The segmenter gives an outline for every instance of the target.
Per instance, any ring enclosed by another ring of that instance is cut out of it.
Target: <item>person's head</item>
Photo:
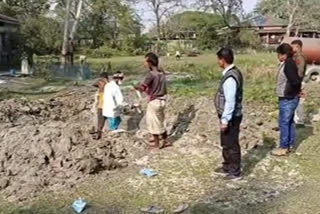
[[[217,54],[218,62],[219,66],[224,69],[225,67],[226,69],[229,65],[233,64],[234,60],[234,55],[232,50],[228,48],[222,48],[217,52],[216,56]]]
[[[117,71],[113,76],[113,80],[119,85],[121,85],[123,81],[124,77],[124,75],[121,71]]]
[[[292,45],[286,44],[288,43],[284,43],[279,46],[278,47],[276,51],[277,51],[279,61],[282,62],[283,62],[288,58],[292,57],[294,54],[293,50],[291,46]]]
[[[144,65],[147,69],[152,70],[154,69],[152,68],[158,68],[159,63],[159,59],[157,55],[154,53],[151,52],[145,55],[145,60]]]
[[[104,72],[100,74],[100,79],[105,80],[103,81],[107,82],[109,78],[109,74],[106,72]]]
[[[303,47],[303,42],[300,40],[295,40],[291,42],[291,45],[293,49],[293,52],[296,53],[301,52]]]

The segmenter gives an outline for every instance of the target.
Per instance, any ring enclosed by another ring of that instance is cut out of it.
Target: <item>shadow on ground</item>
[[[305,140],[306,140],[314,134],[314,128],[311,126],[303,126],[305,127],[301,127],[297,128],[297,140],[295,149],[297,150]]]
[[[248,152],[242,159],[243,169],[244,176],[247,176],[251,174],[257,164],[265,158],[271,151],[273,149],[276,147],[276,138],[264,137],[263,141],[263,145],[255,147],[249,151]]]
[[[139,129],[140,131],[140,123],[143,118],[145,114],[146,113],[142,111],[141,113],[136,112],[131,114],[130,117],[127,122],[127,130],[130,132],[134,132],[134,135]]]
[[[184,133],[188,131],[189,126],[195,117],[198,110],[197,109],[196,110],[194,105],[191,105],[181,112],[179,112],[177,120],[175,121],[173,126],[170,132],[171,137],[172,141],[173,142],[177,141],[182,137]]]

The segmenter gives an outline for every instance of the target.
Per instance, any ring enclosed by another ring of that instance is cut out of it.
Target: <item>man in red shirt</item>
[[[158,148],[163,148],[171,145],[167,140],[167,132],[164,124],[165,118],[166,97],[167,93],[166,80],[165,73],[159,67],[159,60],[157,55],[153,53],[148,53],[145,57],[144,66],[149,70],[147,75],[144,81],[134,89],[147,93],[149,101],[146,114],[146,118],[147,126],[149,131],[153,136],[152,142],[154,142],[153,147]],[[160,145],[160,136],[164,142]]]

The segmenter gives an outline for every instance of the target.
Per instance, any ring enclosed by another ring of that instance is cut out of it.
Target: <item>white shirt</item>
[[[122,93],[119,86],[117,85],[115,81],[111,81],[105,85],[104,91],[103,112],[103,116],[113,118],[120,116],[120,108],[122,104],[123,106],[123,101],[124,101]]]
[[[223,114],[222,113],[221,123],[227,125],[232,118],[234,110],[235,110],[236,98],[237,85],[236,81],[232,78],[228,78],[224,83],[223,85],[223,89],[225,97],[225,106]],[[223,76],[231,69],[234,67],[234,64],[231,65],[224,69],[223,74]]]

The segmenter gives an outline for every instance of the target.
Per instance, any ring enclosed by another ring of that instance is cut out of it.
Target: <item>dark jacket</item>
[[[279,98],[293,98],[297,96],[300,93],[301,89],[302,78],[299,77],[298,70],[296,63],[292,57],[288,57],[285,62],[280,64],[279,70],[277,78],[277,87],[276,92]]]
[[[215,97],[215,105],[219,118],[221,117],[224,111],[225,107],[225,101],[226,103],[223,87],[223,85],[227,79],[232,78],[236,81],[237,85],[236,100],[235,109],[233,113],[233,117],[238,117],[242,116],[242,110],[243,90],[243,77],[240,71],[235,67],[226,72],[226,73],[222,78],[220,82],[220,86]]]

